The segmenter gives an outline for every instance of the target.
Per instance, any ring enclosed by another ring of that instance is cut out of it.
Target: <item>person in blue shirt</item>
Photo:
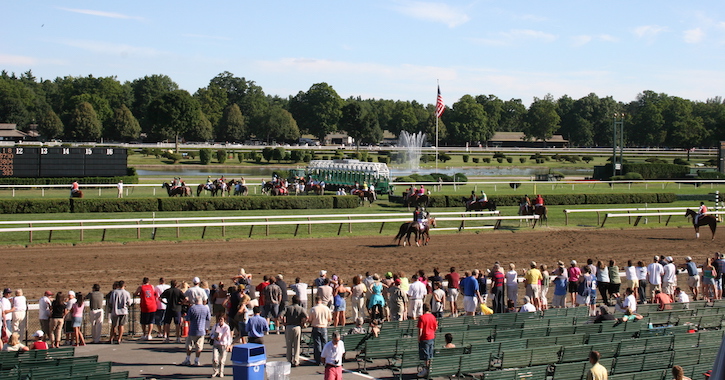
[[[553,281],[554,285],[554,289],[553,308],[566,308],[566,299],[568,288],[568,281],[565,275],[559,274]]]
[[[249,318],[246,324],[246,328],[248,333],[249,343],[265,344],[263,340],[264,336],[268,331],[269,327],[268,323],[266,319],[260,315],[260,307],[256,305],[253,309],[253,316]]]
[[[189,322],[189,332],[186,341],[186,360],[180,365],[191,365],[190,360],[191,353],[194,352],[195,356],[194,366],[200,366],[199,360],[201,352],[203,351],[204,341],[206,334],[206,328],[207,324],[211,319],[209,308],[203,304],[203,300],[199,298],[194,305],[190,306],[187,313],[186,318]]]
[[[699,292],[698,290],[700,286],[700,277],[697,266],[692,260],[692,258],[688,256],[686,259],[686,263],[685,268],[688,274],[687,283],[690,289],[693,294],[693,300],[697,300]]]
[[[479,284],[477,278],[478,270],[474,270],[470,276],[468,272],[465,273],[465,278],[461,280],[460,285],[462,291],[464,295],[464,309],[467,315],[474,315],[478,305],[479,299],[480,301]]]

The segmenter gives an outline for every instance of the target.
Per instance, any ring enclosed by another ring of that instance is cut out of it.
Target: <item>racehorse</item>
[[[492,211],[496,211],[497,207],[495,201],[491,200],[484,202],[481,201],[471,202],[469,198],[463,197],[462,196],[462,200],[465,205],[467,211],[480,211],[485,210]]]
[[[76,190],[71,192],[71,198],[83,198],[83,192],[80,190]]]
[[[406,206],[407,206],[409,210],[411,206],[418,207],[422,206],[423,207],[428,207],[429,201],[430,200],[428,195],[425,194],[421,195],[413,194],[408,196],[406,202]]]
[[[436,226],[435,218],[429,216],[428,222],[422,231],[419,227],[419,223],[414,221],[403,223],[400,227],[398,234],[394,237],[394,241],[396,238],[398,247],[405,236],[403,246],[410,245],[410,240],[411,234],[415,234],[416,245],[420,246],[421,240],[425,246],[430,240],[429,229]]]
[[[271,182],[265,182],[263,186],[262,187],[262,192],[265,194],[275,196],[284,195],[288,195],[289,193],[286,188],[276,185],[270,181]]]
[[[360,203],[360,205],[364,205],[365,200],[369,201],[369,206],[373,206],[372,205],[375,200],[375,194],[370,191],[366,191],[360,190],[356,192],[356,195],[358,195]]]
[[[229,182],[228,187],[228,191],[231,191],[232,187],[234,189],[233,194],[234,195],[241,195],[245,196],[248,195],[248,187],[245,185],[241,185],[241,181],[237,181],[233,180]]]
[[[207,185],[209,184],[203,183],[198,185],[196,195],[197,193],[197,197],[200,196],[201,192],[205,190],[206,190],[210,191],[211,195],[211,196],[215,196],[219,194],[221,187],[217,182],[219,180],[215,180],[212,184]]]
[[[324,190],[323,189],[321,185],[317,184],[309,184],[309,183],[305,185],[305,192],[308,196],[310,191],[317,195],[323,195]]]
[[[546,222],[548,228],[548,211],[545,205],[536,207],[535,206],[527,207],[521,207],[518,215],[539,215],[539,221],[542,223]],[[532,228],[537,224],[535,219]]]
[[[169,197],[179,196],[183,197],[184,196],[192,196],[192,192],[190,187],[186,186],[179,186],[175,188],[172,188],[170,184],[166,182],[164,182],[161,187],[166,189]]]
[[[703,215],[699,217],[697,223],[695,223],[695,218],[698,214],[696,212],[688,208],[686,211],[685,217],[692,217],[693,222],[693,226],[695,229],[696,234],[696,238],[699,238],[699,227],[705,225],[709,226],[712,234],[712,240],[714,240],[717,224],[717,220],[715,216],[711,215]]]

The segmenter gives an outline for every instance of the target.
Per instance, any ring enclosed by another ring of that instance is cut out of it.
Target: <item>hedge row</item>
[[[317,209],[348,208],[355,208],[359,206],[359,198],[355,196],[300,196],[296,197],[236,197],[214,198],[135,198],[113,199],[85,199],[11,200],[0,200],[0,214],[29,213],[99,213],[132,212],[181,211],[245,210]]]
[[[82,184],[115,184],[121,181],[129,184],[138,183],[138,176],[134,175],[135,176],[98,177],[94,177],[72,178],[68,177],[48,178],[24,178],[10,177],[0,178],[0,185],[69,185],[75,181],[79,181]]]
[[[670,203],[677,200],[676,194],[672,193],[630,193],[626,194],[569,194],[545,195],[545,201],[547,205],[569,205],[592,204],[630,204],[653,203]],[[458,207],[463,206],[462,196],[436,195],[430,195],[429,207]],[[498,206],[515,206],[519,204],[522,197],[521,195],[503,195],[501,196],[489,196],[489,199],[495,201]],[[403,196],[390,196],[391,202],[403,203]]]

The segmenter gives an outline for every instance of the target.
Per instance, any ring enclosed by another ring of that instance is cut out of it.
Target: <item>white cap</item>
[[[323,276],[327,274],[327,271],[325,270],[320,270],[320,276]]]
[[[76,295],[77,294],[73,291],[71,289],[68,293],[69,296],[71,296],[75,297]]]
[[[692,261],[692,258],[689,256],[688,256],[684,259],[687,261]]]
[[[193,283],[195,284],[199,284],[201,282],[199,278],[200,277],[194,277],[192,280]]]
[[[577,265],[577,261],[575,260],[571,260],[570,264],[573,265]]]
[[[42,337],[44,336],[44,332],[41,330],[37,330],[36,332],[31,335],[34,337]]]
[[[666,260],[670,262],[673,262],[674,261],[672,257],[671,256],[667,256],[669,257],[666,257]]]

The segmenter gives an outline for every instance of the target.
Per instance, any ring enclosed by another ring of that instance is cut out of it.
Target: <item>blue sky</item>
[[[677,1],[469,1],[433,2],[398,0],[337,1],[325,0],[277,2],[255,1],[52,1],[1,1],[0,14],[4,14],[0,42],[0,69],[18,73],[31,69],[38,78],[53,79],[58,76],[116,76],[121,82],[153,74],[166,74],[191,93],[209,84],[209,80],[224,70],[257,83],[266,93],[285,97],[308,89],[313,83],[329,82],[343,98],[354,96],[435,103],[437,79],[448,106],[465,94],[493,94],[505,100],[519,97],[527,106],[535,97],[568,95],[577,99],[591,92],[628,102],[644,89],[701,101],[722,94],[725,87],[725,3],[710,1],[693,2]]]

